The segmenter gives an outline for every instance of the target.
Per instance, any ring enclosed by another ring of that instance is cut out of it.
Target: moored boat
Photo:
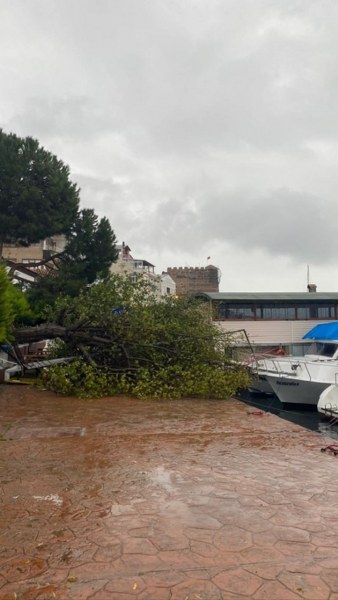
[[[319,324],[306,333],[303,339],[312,340],[312,344],[305,356],[301,357],[275,357],[264,360],[257,360],[256,367],[258,376],[264,377],[276,395],[283,404],[294,403],[316,405],[322,392],[331,385],[338,384],[338,322]]]
[[[331,418],[338,419],[338,385],[332,384],[325,389],[320,395],[317,406],[317,409],[320,414],[326,417]]]

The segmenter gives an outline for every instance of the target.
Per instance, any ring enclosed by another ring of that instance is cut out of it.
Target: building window
[[[335,307],[333,306],[318,306],[318,318],[321,319],[334,319],[335,317]]]
[[[313,302],[306,304],[294,302],[294,304],[270,303],[262,304],[257,306],[255,302],[237,303],[221,302],[213,302],[214,320],[237,320],[241,319],[246,320],[328,320],[337,318],[338,312],[338,305],[330,304],[322,304],[319,302]]]
[[[246,305],[242,304],[234,305],[224,303],[220,303],[217,308],[217,318],[221,320],[228,319],[235,319],[233,320],[242,319],[254,319],[255,315],[254,306]]]
[[[270,306],[263,306],[260,311],[261,317],[259,317],[265,319],[280,320],[287,320],[296,318],[296,314],[295,307],[287,306],[280,306],[272,305]]]
[[[310,318],[310,309],[308,306],[304,306],[302,307],[297,307],[297,319],[301,320],[305,319],[305,320]]]

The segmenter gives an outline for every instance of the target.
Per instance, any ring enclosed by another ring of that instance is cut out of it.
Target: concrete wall
[[[45,253],[55,254],[63,251],[66,243],[66,239],[64,235],[58,235],[50,238],[47,238],[35,244],[32,244],[27,247],[18,246],[9,244],[9,245],[3,244],[2,253],[3,258],[20,263],[39,261],[47,257]]]

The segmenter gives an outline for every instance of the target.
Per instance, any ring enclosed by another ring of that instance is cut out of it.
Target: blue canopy
[[[334,322],[328,323],[318,324],[303,336],[303,339],[322,340],[338,341],[338,322]]]

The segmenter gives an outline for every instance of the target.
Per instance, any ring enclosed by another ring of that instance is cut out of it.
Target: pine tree
[[[7,134],[0,130],[0,257],[3,243],[17,243],[21,245],[30,245],[55,234],[68,233],[78,212],[79,196],[79,189],[69,179],[70,172],[68,166],[64,165],[58,158],[38,145],[38,141],[30,137],[21,138],[12,133]]]

